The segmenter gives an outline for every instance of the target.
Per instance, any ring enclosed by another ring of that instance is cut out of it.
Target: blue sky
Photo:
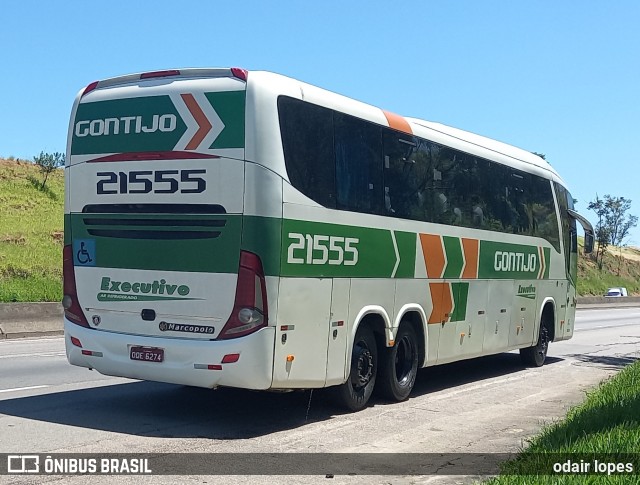
[[[640,138],[640,2],[632,0],[600,1],[523,0],[323,1],[133,1],[112,0],[108,2],[3,0],[0,58],[0,156],[30,158],[42,151],[64,151],[71,105],[78,90],[94,80],[134,72],[180,67],[241,67],[278,72],[407,116],[437,121],[541,153],[562,174],[578,203],[577,208],[593,221],[596,217],[585,209],[597,193],[632,198],[631,214],[640,215],[640,157],[635,146]],[[640,247],[640,229],[636,228],[628,242]]]

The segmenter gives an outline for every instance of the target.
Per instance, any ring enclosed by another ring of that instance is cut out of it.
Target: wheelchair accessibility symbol
[[[91,239],[84,239],[80,240],[73,240],[74,264],[76,266],[96,266],[95,257],[95,240]]]

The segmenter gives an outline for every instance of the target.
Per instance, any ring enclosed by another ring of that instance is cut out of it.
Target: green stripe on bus
[[[416,237],[414,233],[410,233],[379,229],[287,219],[283,221],[281,259],[281,276],[316,277],[371,277],[390,278],[395,273],[395,277],[413,277],[415,265],[416,245]],[[398,253],[396,257],[396,246]]]
[[[469,287],[469,283],[460,282],[451,284],[454,302],[454,309],[450,318],[450,321],[454,322],[466,320],[466,315]]]
[[[280,273],[281,244],[282,232],[282,219],[276,218],[253,216],[243,216],[243,223],[242,238],[241,249],[249,251],[259,256],[262,262],[264,272],[266,276],[278,276]]]
[[[399,231],[394,231],[400,257],[400,261],[395,276],[397,278],[413,278],[415,274],[416,242],[416,234],[414,233]]]
[[[221,273],[237,273],[240,249],[255,253],[260,256],[266,276],[414,278],[417,238],[415,233],[317,222],[241,215],[103,214],[65,214],[65,244],[72,244],[73,240],[95,240],[96,267],[131,269]],[[550,248],[480,240],[480,250],[478,279],[536,279],[544,263],[543,278],[549,279],[551,254]],[[447,260],[443,278],[459,279],[464,263],[462,247],[458,237],[443,236]],[[143,224],[126,223],[132,219],[145,219]],[[213,225],[202,224],[202,221],[219,221]],[[152,237],[155,231],[162,231],[161,237]],[[180,220],[180,225],[172,225],[171,220]],[[197,237],[193,233],[205,233]],[[545,261],[539,261],[541,253]]]
[[[543,279],[548,279],[549,277],[550,265],[551,261],[550,254],[550,248],[546,247],[548,248],[543,248],[544,255],[545,261],[545,269],[543,277]]]
[[[213,149],[226,148],[243,148],[245,141],[245,102],[246,90],[238,91],[204,93],[207,99],[217,113],[224,125],[224,128],[209,148]]]
[[[537,279],[541,268],[539,248],[536,246],[487,241],[480,241],[480,255],[478,279]],[[543,276],[548,279],[549,256],[550,252],[547,247],[544,253],[547,267]]]
[[[459,278],[463,267],[463,256],[460,238],[457,237],[443,236],[444,247],[447,260],[443,276],[445,278]]]

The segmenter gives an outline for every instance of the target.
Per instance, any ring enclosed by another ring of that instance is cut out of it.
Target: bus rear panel
[[[273,327],[269,327],[265,277],[261,254],[242,249],[245,165],[245,113],[246,75],[236,70],[222,69],[177,73],[173,71],[130,76],[95,83],[79,94],[73,109],[67,150],[64,270],[65,335],[68,359],[72,364],[95,369],[103,374],[208,387],[221,385],[265,389],[271,386],[271,367],[263,364],[273,360]]]

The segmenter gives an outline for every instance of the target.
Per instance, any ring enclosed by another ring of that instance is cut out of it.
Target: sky
[[[71,106],[78,91],[92,81],[130,73],[185,67],[234,67],[277,72],[400,114],[443,123],[543,154],[564,179],[577,202],[577,209],[595,223],[595,213],[587,211],[588,202],[607,194],[632,199],[631,214],[640,215],[640,154],[634,147],[640,139],[640,3],[636,0],[593,1],[545,0],[373,0],[259,1],[131,0],[87,1],[1,0],[3,27],[0,37],[0,156],[30,159],[41,152],[65,151]],[[640,247],[640,228],[635,228],[626,242]]]

